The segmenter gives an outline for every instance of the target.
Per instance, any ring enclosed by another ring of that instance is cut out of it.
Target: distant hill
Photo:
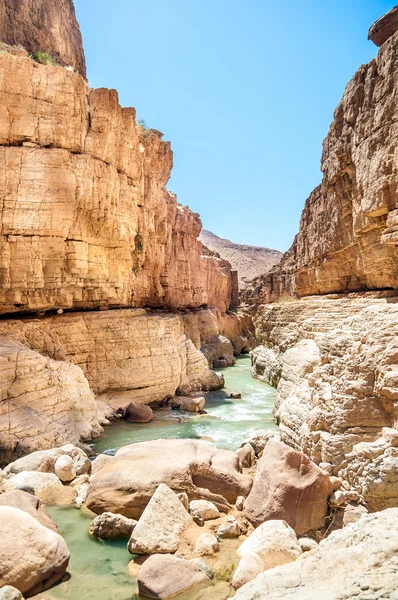
[[[217,252],[220,256],[231,264],[233,269],[238,271],[239,283],[240,289],[244,289],[249,281],[256,277],[265,273],[281,260],[283,254],[279,251],[267,248],[233,243],[229,240],[221,238],[211,232],[203,229],[199,237],[201,242],[211,250]]]

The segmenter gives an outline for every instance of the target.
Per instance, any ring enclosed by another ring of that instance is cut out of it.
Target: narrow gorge
[[[294,243],[284,255],[264,247],[236,244],[203,230],[200,216],[181,204],[168,188],[174,156],[162,133],[137,119],[135,108],[122,108],[116,89],[90,88],[82,40],[73,0],[0,0],[0,549],[0,600],[133,600],[178,598],[182,600],[319,600],[398,600],[398,179],[396,114],[398,105],[398,6],[382,17],[369,29],[369,39],[380,47],[375,60],[361,66],[347,86],[325,140],[321,159],[322,181],[306,201]]]

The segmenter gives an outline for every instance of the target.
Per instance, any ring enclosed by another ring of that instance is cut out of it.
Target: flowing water
[[[155,418],[148,424],[130,424],[123,421],[112,424],[96,442],[95,451],[112,453],[122,446],[131,443],[163,438],[190,438],[211,440],[218,448],[235,450],[257,430],[272,429],[276,427],[272,418],[275,390],[271,387],[252,378],[250,372],[251,360],[249,356],[238,357],[236,367],[218,370],[225,375],[226,385],[225,390],[206,393],[206,407],[207,415],[196,415],[173,410],[163,409],[155,411]],[[110,542],[101,542],[90,537],[87,532],[92,517],[83,510],[50,508],[51,514],[58,524],[71,552],[71,559],[69,567],[71,578],[49,590],[52,597],[67,600],[132,600],[138,598],[135,594],[136,582],[127,575],[127,566],[132,557],[126,549],[126,540]],[[229,395],[232,391],[241,393],[243,398],[236,400],[230,399]],[[178,597],[182,600],[194,600],[195,594]],[[210,596],[210,590],[205,593]]]

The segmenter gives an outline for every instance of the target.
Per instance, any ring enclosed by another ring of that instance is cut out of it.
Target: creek
[[[184,438],[207,439],[221,449],[235,450],[257,430],[276,429],[272,416],[275,394],[273,388],[251,377],[251,358],[247,355],[238,358],[235,366],[217,371],[223,373],[226,383],[224,390],[206,393],[206,415],[198,415],[167,409],[155,410],[153,422],[145,424],[131,424],[121,420],[109,426],[95,444],[95,451],[113,453],[122,445],[163,438]],[[71,558],[68,570],[71,578],[52,588],[49,593],[52,597],[64,600],[133,600],[140,598],[135,595],[136,581],[127,575],[127,565],[133,557],[127,552],[125,540],[102,542],[88,536],[88,527],[94,515],[74,508],[63,509],[50,507],[50,513],[59,526],[71,552]],[[178,596],[180,600],[196,600],[197,592]],[[230,392],[240,392],[243,398],[234,400],[229,398]],[[213,598],[225,597],[225,591],[219,596],[215,588]]]

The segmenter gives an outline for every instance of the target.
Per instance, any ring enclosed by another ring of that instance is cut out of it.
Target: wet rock
[[[54,471],[58,478],[63,482],[69,482],[73,480],[76,476],[76,471],[74,465],[73,459],[68,455],[63,455],[58,458],[55,463],[54,467]]]
[[[140,568],[138,576],[138,589],[140,595],[158,600],[167,600],[190,589],[191,588],[208,582],[208,577],[204,572],[194,561],[190,561],[170,555],[151,555]]]
[[[213,368],[215,369],[224,368],[228,367],[228,363],[227,360],[223,359],[215,359],[213,362]]]
[[[240,527],[238,521],[233,517],[228,517],[219,527],[217,532],[217,536],[222,539],[230,539],[239,537],[241,533]]]
[[[197,538],[194,549],[194,552],[201,555],[211,555],[215,553],[219,550],[219,544],[217,538],[213,534],[209,533],[203,533]]]
[[[36,519],[41,524],[56,532],[59,532],[58,527],[49,514],[45,505],[41,503],[37,497],[19,489],[13,489],[1,494],[0,495],[0,506],[7,506],[20,509],[26,512]]]
[[[253,448],[250,443],[246,443],[240,448],[236,452],[241,462],[242,467],[247,468],[252,467],[255,461],[255,453]]]
[[[62,578],[66,570],[69,560],[69,551],[63,538],[57,533],[40,523],[28,513],[19,509],[6,506],[0,506],[0,585],[10,585],[15,587],[25,595],[31,595],[49,587]]]
[[[127,518],[123,516],[108,512],[105,512],[94,519],[90,525],[89,530],[89,534],[100,539],[111,539],[123,537],[130,537],[137,523],[135,520]]]
[[[204,500],[192,500],[189,505],[189,511],[193,518],[197,517],[201,517],[205,521],[213,519],[216,519],[220,517],[220,512],[216,506],[211,502]]]
[[[191,397],[189,396],[176,396],[168,401],[169,407],[184,410],[188,412],[193,412],[193,413],[202,411],[205,405],[206,399],[202,396]]]
[[[276,440],[272,439],[267,444],[266,449],[259,462],[252,490],[245,502],[245,516],[255,527],[268,520],[282,519],[288,523],[299,535],[322,527],[327,513],[327,500],[332,490],[332,485],[327,475],[305,455]]]
[[[130,422],[135,423],[147,423],[153,419],[153,410],[148,406],[134,403],[130,403],[127,408],[125,414],[125,419]]]
[[[227,353],[223,353],[221,357],[220,358],[221,360],[225,360],[227,362],[227,366],[230,367],[235,365],[236,363],[236,359],[233,354]]]
[[[133,518],[139,517],[160,483],[165,483],[172,489],[178,492],[184,491],[192,498],[208,500],[214,503],[219,510],[227,511],[238,497],[249,493],[252,483],[252,478],[239,472],[238,458],[234,452],[220,450],[205,441],[185,439],[177,440],[168,439],[137,443],[120,448],[113,458],[109,458],[101,468],[91,476],[86,505],[97,514],[107,511],[124,515]],[[93,464],[93,472],[95,469],[96,459]]]
[[[240,399],[242,398],[242,394],[239,392],[231,392],[229,397],[232,399]]]
[[[148,504],[133,531],[128,544],[128,550],[133,554],[145,554],[172,553],[177,550],[181,535],[186,528],[193,522],[191,517],[173,491],[166,484],[160,484]]]
[[[262,571],[294,561],[302,554],[302,550],[300,546],[295,533],[291,527],[284,521],[278,520],[272,520],[264,523],[257,528],[253,532],[241,545],[238,550],[238,555],[242,558],[248,559],[253,556],[253,562],[258,569],[258,562],[257,557],[260,557],[263,563]],[[242,582],[246,583],[251,575],[251,570],[247,573],[247,568],[248,560],[239,563],[233,578],[232,584],[236,589],[242,585]]]

